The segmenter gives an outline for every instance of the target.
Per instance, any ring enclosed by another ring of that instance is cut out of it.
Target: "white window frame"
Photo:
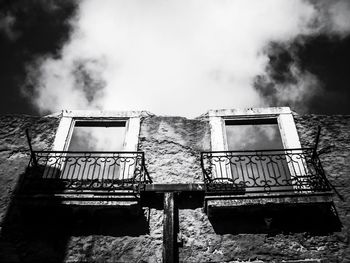
[[[212,151],[223,151],[228,150],[227,145],[225,125],[225,120],[238,120],[261,119],[276,118],[281,136],[282,142],[284,149],[297,149],[301,148],[299,137],[297,131],[292,113],[289,107],[273,107],[269,108],[257,108],[243,109],[221,110],[209,110],[209,119],[211,134],[211,147]]]
[[[268,108],[258,108],[238,109],[210,110],[208,113],[211,135],[211,151],[228,151],[225,122],[227,120],[247,120],[251,119],[253,123],[257,119],[262,119],[260,120],[275,118],[277,122],[282,141],[283,149],[301,149],[301,145],[292,113],[289,107],[272,107]],[[215,165],[216,169],[220,169],[220,172],[224,171],[224,173],[230,173],[230,167],[222,163]],[[292,164],[288,164],[290,173],[292,177],[296,175]],[[300,167],[304,167],[303,163],[304,161],[302,157],[298,162],[300,162]],[[308,171],[301,171],[301,174],[306,174]]]
[[[77,110],[73,111],[63,110],[61,116],[61,120],[58,127],[52,149],[54,151],[67,151],[70,141],[71,137],[74,127],[75,121],[126,121],[126,128],[124,142],[123,151],[138,151],[138,139],[140,131],[140,124],[141,120],[142,112],[138,111],[116,111],[118,112],[110,111],[83,111]]]
[[[69,146],[75,125],[75,122],[80,121],[94,121],[98,122],[109,121],[118,121],[125,122],[125,134],[124,139],[123,148],[120,152],[136,152],[138,149],[138,141],[140,130],[141,117],[143,116],[144,112],[138,111],[94,111],[72,110],[63,110],[61,114],[61,119],[57,130],[52,149],[52,151],[68,151]],[[127,178],[130,178],[133,174],[135,169],[134,164],[129,167],[124,167],[128,172]],[[49,167],[52,165],[57,166],[57,164],[51,164],[48,161],[47,166]],[[64,164],[62,162],[60,165],[61,170]],[[48,171],[50,169],[45,169]]]

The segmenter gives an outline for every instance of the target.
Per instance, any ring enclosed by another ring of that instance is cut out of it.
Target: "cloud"
[[[254,1],[222,0],[170,0],[166,1],[154,0],[106,1],[87,0],[81,1],[76,17],[70,21],[73,29],[69,39],[63,46],[58,57],[39,57],[36,62],[28,66],[28,81],[35,89],[33,101],[42,112],[58,111],[65,108],[74,109],[148,110],[157,114],[168,115],[196,116],[212,108],[224,108],[266,106],[273,102],[254,86],[257,75],[271,80],[267,72],[270,61],[266,48],[271,42],[286,43],[292,41],[300,35],[310,35],[317,34],[326,28],[323,18],[319,18],[323,6],[300,0],[281,1],[277,0]],[[273,86],[274,97],[281,97],[283,101],[298,101],[313,92],[309,85],[316,86],[317,79],[308,73],[300,71],[298,63],[294,63],[291,72],[297,81],[281,91],[278,85]],[[347,17],[340,14],[341,6],[331,5],[326,14],[334,20],[327,29],[342,33],[347,32],[346,21]]]
[[[301,71],[299,65],[293,62],[288,67],[288,71],[284,72],[283,81],[278,80],[274,78],[275,73],[268,70],[267,70],[266,74],[258,76],[254,85],[256,89],[264,100],[268,105],[283,106],[288,106],[298,110],[298,113],[306,113],[309,109],[309,104],[315,94],[319,94],[323,92],[323,86],[316,76],[307,71]],[[273,69],[269,69],[273,72]]]
[[[16,21],[16,18],[11,14],[10,13],[6,14],[1,14],[0,12],[0,33],[3,33],[10,41],[14,41],[18,38],[19,34],[14,28],[14,25]]]
[[[284,106],[289,106],[301,113],[311,112],[330,113],[338,113],[344,111],[344,102],[340,103],[339,98],[346,97],[348,92],[338,91],[343,85],[340,80],[346,81],[346,77],[340,75],[341,70],[335,75],[332,68],[343,68],[349,65],[343,65],[346,58],[339,59],[338,63],[334,63],[333,59],[329,57],[337,55],[344,47],[344,42],[348,42],[347,38],[350,32],[350,2],[346,0],[332,1],[321,0],[319,1],[308,1],[314,6],[316,14],[310,21],[308,34],[302,33],[295,38],[286,41],[270,42],[264,50],[264,52],[268,57],[270,62],[266,64],[264,73],[256,77],[254,85],[264,102],[269,105]],[[337,86],[334,86],[334,79],[338,79]],[[322,82],[325,80],[329,83]]]
[[[314,22],[314,26],[318,28],[319,33],[326,33],[330,35],[335,35],[343,37],[350,33],[350,2],[347,0],[337,0],[333,1],[325,0],[309,0],[314,6],[318,13],[318,15]]]

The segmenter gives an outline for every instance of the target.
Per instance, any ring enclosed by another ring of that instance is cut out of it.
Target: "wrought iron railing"
[[[147,171],[143,152],[79,152],[57,151],[31,151],[31,158],[27,172],[23,181],[23,189],[26,191],[32,191],[37,193],[44,192],[58,192],[70,190],[79,191],[91,190],[112,192],[118,190],[135,190],[139,184],[151,183],[152,181]]]
[[[319,158],[315,150],[311,148],[305,148],[303,149],[261,150],[255,151],[226,151],[202,152],[201,157],[201,163],[207,192],[220,193],[218,192],[237,194],[260,193],[271,193],[275,192],[286,193],[305,193],[326,192],[331,190],[331,186],[326,177]]]

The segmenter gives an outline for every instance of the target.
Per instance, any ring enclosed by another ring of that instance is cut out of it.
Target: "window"
[[[102,112],[80,111],[64,111],[56,135],[54,143],[53,151],[44,156],[47,159],[45,171],[43,177],[49,179],[56,178],[65,184],[64,188],[77,189],[111,189],[122,186],[129,185],[131,187],[135,180],[139,180],[143,169],[143,153],[137,152],[141,113],[137,112]]]
[[[75,181],[80,185],[84,184],[109,185],[112,180],[124,180],[128,179],[132,176],[131,167],[124,162],[125,158],[132,157],[122,153],[124,146],[126,121],[105,120],[101,119],[87,120],[83,120],[79,119],[73,119],[72,124],[73,128],[70,129],[70,137],[67,141],[67,152],[64,159],[62,159],[61,178],[67,180]]]
[[[69,144],[68,151],[122,151],[124,147],[126,121],[106,121],[102,120],[88,121],[82,121],[76,120],[74,122],[74,126],[72,134],[70,140]]]
[[[230,184],[243,187],[247,193],[259,193],[303,190],[308,188],[308,183],[305,178],[307,171],[307,166],[305,157],[300,144],[292,113],[288,107],[281,108],[259,108],[243,110],[218,110],[209,112],[209,120],[211,128],[211,140],[212,152],[202,154],[203,161],[205,178],[206,182],[217,184]]]
[[[282,149],[283,145],[281,135],[278,127],[277,118],[271,118],[269,119],[239,120],[225,120],[225,124],[226,138],[227,148],[229,151],[246,150],[259,150],[278,149]]]
[[[275,124],[276,130],[278,128],[281,138],[282,144],[285,149],[301,148],[299,139],[292,114],[288,107],[283,107],[279,108],[256,108],[241,110],[213,110],[209,111],[209,119],[211,130],[211,145],[212,151],[221,151],[228,150],[225,127],[225,120],[230,126],[230,123],[241,123],[252,124],[252,125],[261,123],[262,124]]]
[[[143,113],[136,111],[125,112],[93,111],[68,111],[66,110],[62,112],[62,116],[56,135],[53,147],[53,151],[83,150],[87,150],[90,146],[90,150],[99,151],[137,151],[138,147],[138,139],[140,128],[140,120]],[[87,138],[83,139],[84,136],[91,136],[92,141]],[[95,141],[96,136],[99,136],[99,142]]]
[[[225,120],[226,142],[228,151],[230,151],[230,166],[227,167],[228,173],[228,177],[236,184],[244,184],[247,192],[263,192],[267,190],[271,191],[275,190],[282,191],[293,189],[291,182],[291,175],[289,169],[289,159],[283,150],[283,145],[281,136],[278,125],[277,118],[271,118],[265,119]]]

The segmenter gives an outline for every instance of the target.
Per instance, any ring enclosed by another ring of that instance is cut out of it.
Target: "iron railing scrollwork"
[[[139,184],[153,183],[147,171],[143,152],[79,152],[57,151],[31,151],[31,158],[23,184],[24,191],[43,192],[57,192],[71,190],[78,191],[91,190],[112,192],[119,190],[133,190],[138,189]]]
[[[304,148],[302,149],[260,150],[256,151],[228,151],[202,152],[201,157],[201,163],[207,192],[229,192],[234,194],[257,193],[271,193],[275,192],[286,193],[303,193],[326,192],[331,190],[331,186],[324,173],[319,157],[312,148]]]

